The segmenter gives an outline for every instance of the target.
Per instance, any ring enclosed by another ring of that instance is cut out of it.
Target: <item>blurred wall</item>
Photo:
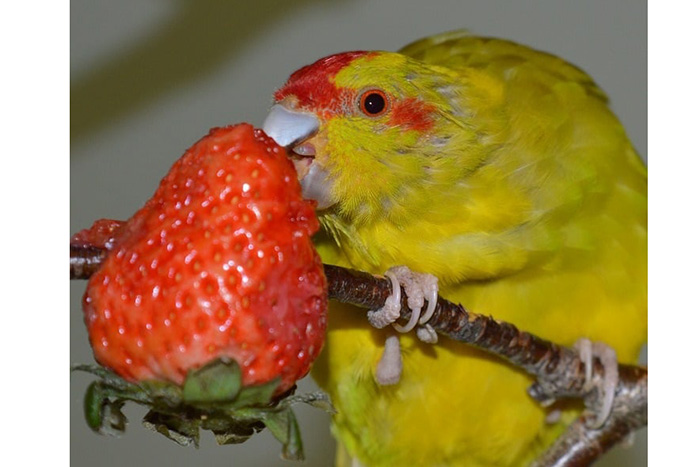
[[[245,121],[260,125],[269,108],[272,90],[281,85],[292,71],[325,55],[346,50],[371,49],[394,50],[415,39],[442,31],[466,28],[477,34],[507,38],[562,56],[590,73],[606,92],[640,154],[646,158],[646,2],[637,0],[593,0],[581,1],[429,0],[266,0],[246,1],[183,0],[72,0],[71,9],[71,233],[89,225],[97,218],[127,219],[150,196],[173,162],[211,127]],[[90,380],[85,374],[71,375],[71,465],[76,466],[193,466],[280,466],[278,445],[266,431],[241,446],[218,447],[211,436],[204,435],[199,450],[181,447],[139,426],[143,410],[129,405],[125,411],[132,421],[122,440],[93,435],[82,419],[82,395]],[[302,406],[297,411],[305,443],[308,467],[331,465],[334,446],[328,430],[328,415]],[[72,282],[71,287],[71,362],[93,362],[79,306],[85,282]],[[646,465],[646,432],[639,434],[635,449],[612,452],[601,465]],[[314,388],[310,381],[305,381],[301,390]]]

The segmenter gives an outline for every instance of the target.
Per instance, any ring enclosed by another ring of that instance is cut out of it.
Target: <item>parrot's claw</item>
[[[547,415],[544,422],[550,425],[558,423],[560,421],[562,414],[561,410],[555,409],[550,411]]]
[[[416,332],[418,339],[426,343],[434,344],[438,342],[438,337],[436,332],[432,326],[428,324],[422,325],[424,326],[419,326]]]
[[[604,371],[604,375],[598,391],[600,403],[600,407],[597,411],[597,416],[591,428],[596,429],[601,427],[609,417],[614,402],[615,392],[618,382],[618,364],[615,350],[605,344],[598,342],[591,342],[589,339],[583,338],[574,343],[574,347],[579,353],[580,358],[585,366],[585,383],[584,390],[589,391],[593,389],[595,385],[593,377],[593,358],[597,357],[603,365]]]
[[[376,368],[375,377],[376,382],[380,385],[392,385],[399,382],[402,372],[402,362],[399,338],[395,335],[390,335],[386,340],[382,356]]]
[[[382,328],[391,323],[398,332],[405,333],[409,332],[419,325],[418,338],[425,342],[432,343],[437,342],[437,335],[432,327],[426,324],[434,313],[437,303],[438,291],[437,278],[429,274],[415,273],[405,266],[397,266],[388,270],[385,275],[392,281],[392,295],[388,297],[383,308],[368,313],[368,318],[373,327]],[[401,287],[402,285],[408,298],[408,305],[412,312],[410,319],[405,325],[400,325],[395,322],[400,317],[401,301]],[[422,310],[426,300],[428,304],[424,312]]]
[[[408,333],[418,325],[417,336],[421,341],[428,343],[437,343],[437,334],[433,327],[427,324],[436,309],[438,293],[437,277],[429,274],[415,273],[405,266],[391,267],[386,273],[392,284],[392,293],[386,300],[384,305],[381,309],[368,312],[368,320],[375,328],[383,328],[391,324],[399,333]],[[375,379],[379,385],[389,385],[399,383],[402,371],[402,366],[399,336],[393,335],[386,339],[384,351],[375,371]],[[404,325],[397,325],[396,320],[400,317],[401,303],[401,289],[402,285],[408,298],[408,305],[412,312],[408,322]],[[428,302],[425,312],[421,311],[426,301]]]
[[[387,298],[383,307],[374,311],[369,311],[367,315],[370,324],[376,328],[382,329],[393,322],[400,317],[401,301],[401,290],[398,278],[389,270],[385,275],[391,280],[392,286],[392,294]]]

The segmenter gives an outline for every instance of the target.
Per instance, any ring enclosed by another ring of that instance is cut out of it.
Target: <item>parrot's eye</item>
[[[372,117],[383,115],[388,110],[388,100],[386,94],[382,91],[377,89],[373,89],[364,92],[360,97],[359,102],[360,110],[366,115]]]

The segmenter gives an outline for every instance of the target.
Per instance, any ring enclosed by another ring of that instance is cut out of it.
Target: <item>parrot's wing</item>
[[[480,69],[489,69],[499,72],[526,67],[531,76],[535,70],[542,78],[545,74],[548,78],[543,81],[544,85],[551,86],[557,82],[572,82],[582,86],[586,93],[607,103],[608,99],[605,94],[584,71],[554,55],[536,50],[511,41],[494,38],[473,36],[469,31],[462,29],[427,37],[411,43],[399,50],[400,53],[425,63],[455,69],[466,67]]]

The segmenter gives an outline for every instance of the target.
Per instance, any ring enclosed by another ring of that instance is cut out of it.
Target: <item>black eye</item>
[[[361,111],[366,115],[372,117],[381,115],[385,113],[388,107],[388,103],[386,95],[382,90],[370,90],[365,92],[361,95],[359,103]]]

